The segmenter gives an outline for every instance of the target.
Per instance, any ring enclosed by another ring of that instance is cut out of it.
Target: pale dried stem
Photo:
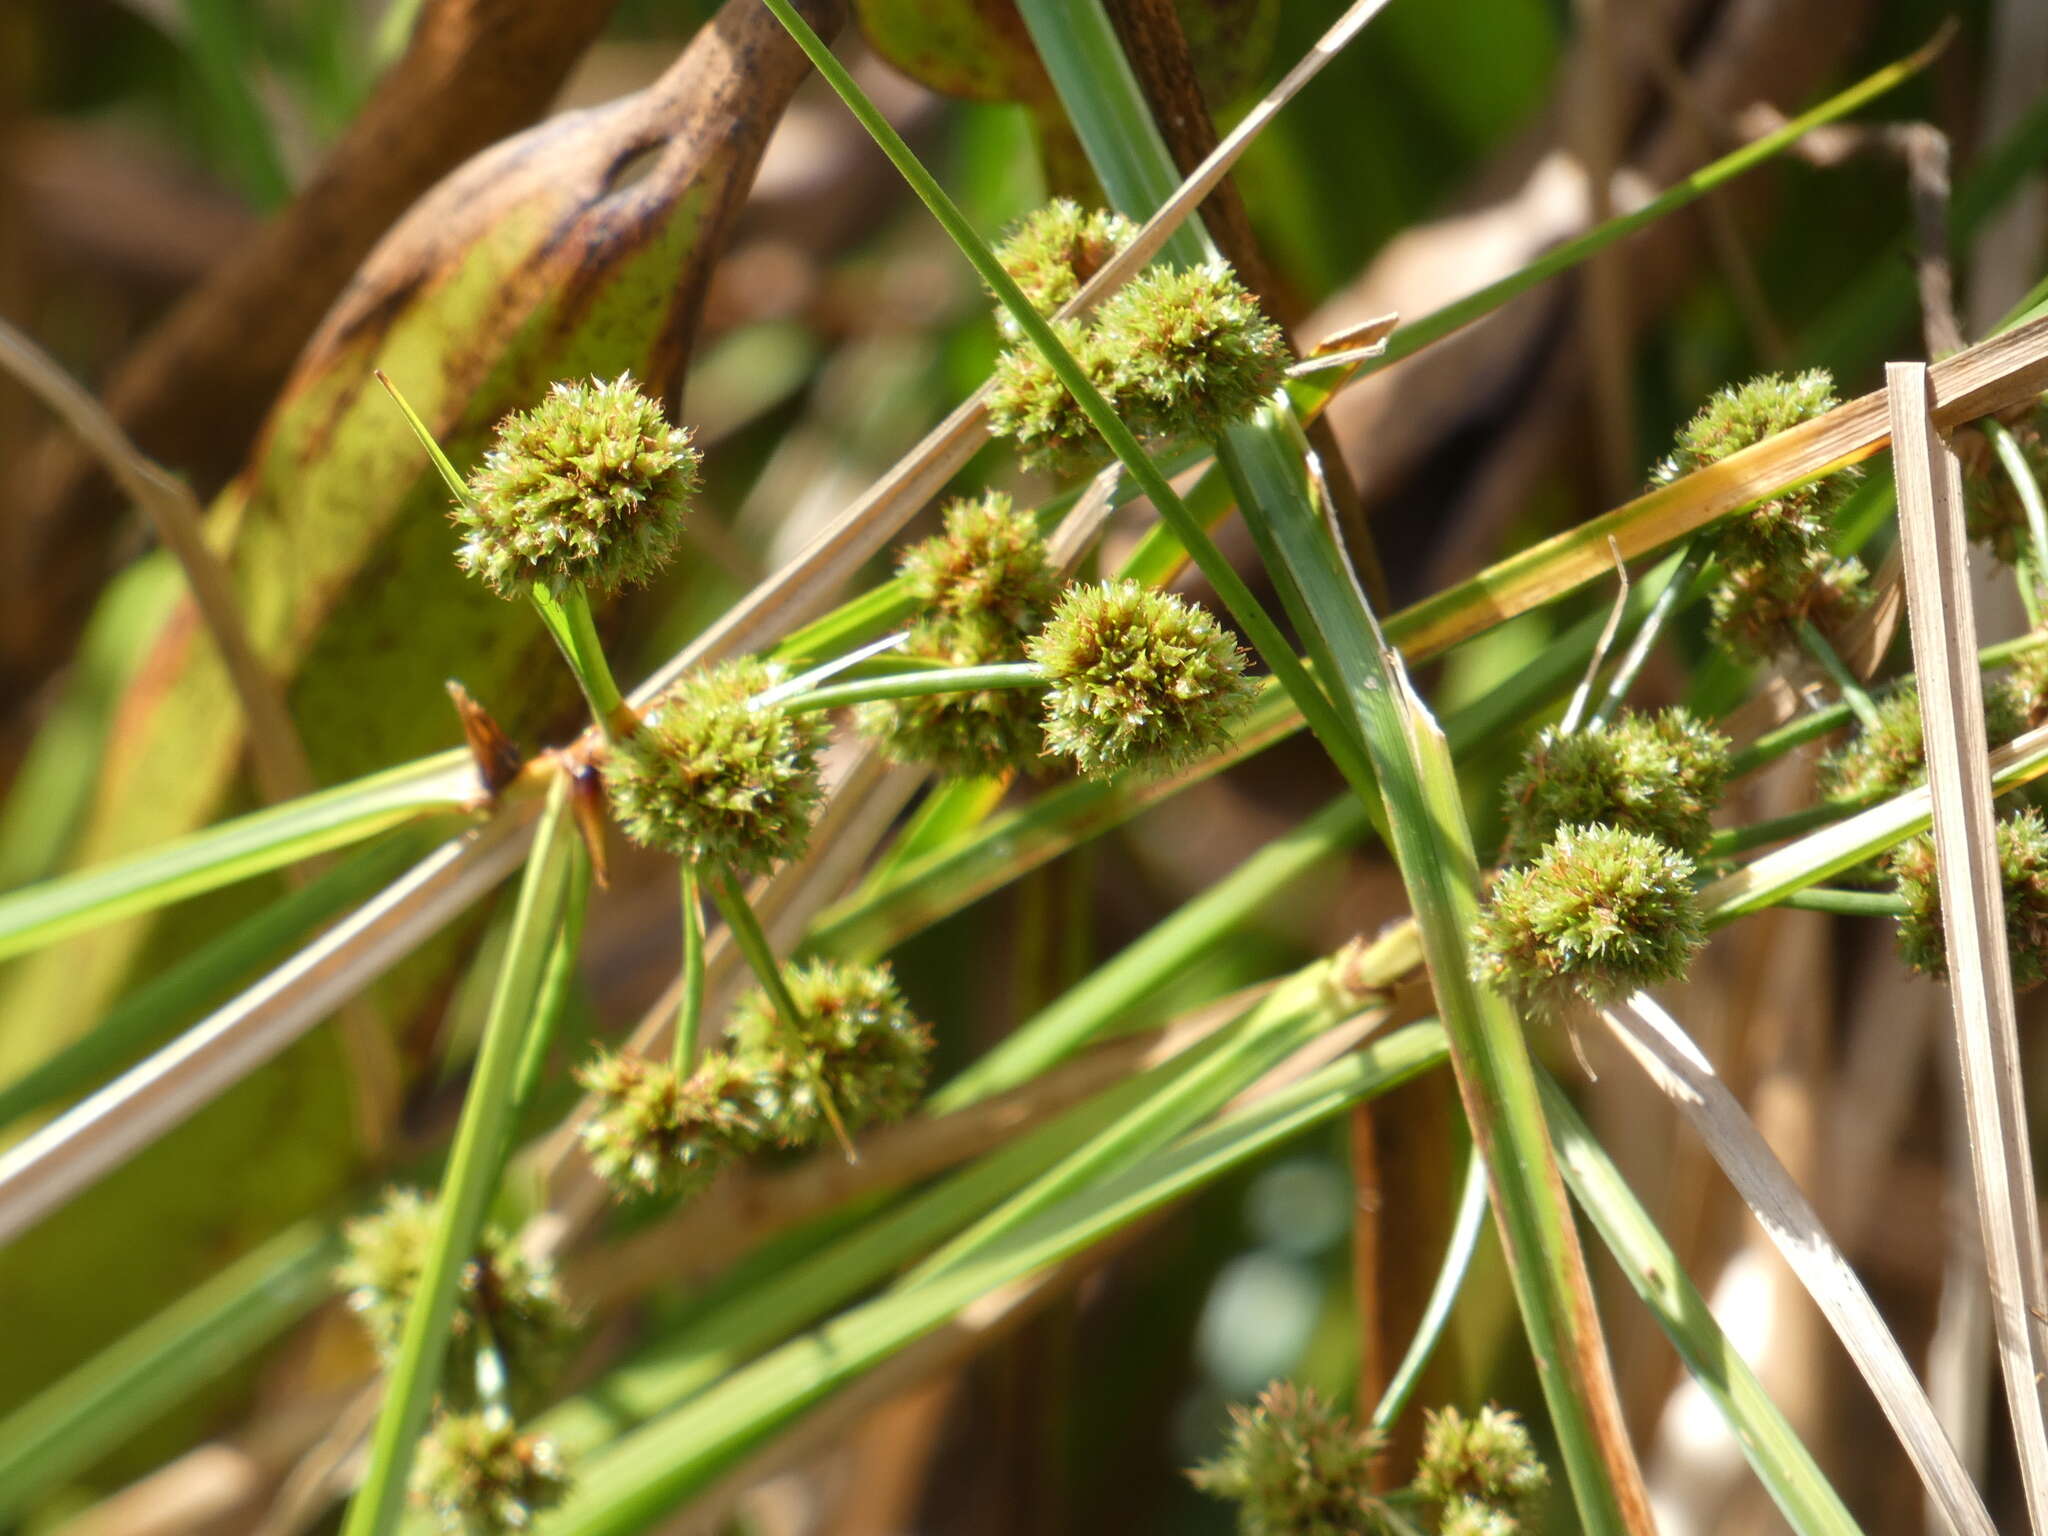
[[[2028,1136],[2021,1060],[1976,645],[1959,463],[1932,422],[1925,364],[1893,363],[1887,376],[1909,618],[1921,708],[1942,919],[1979,1218],[1989,1269],[1993,1319],[2033,1530],[2048,1528],[2048,1291]]]

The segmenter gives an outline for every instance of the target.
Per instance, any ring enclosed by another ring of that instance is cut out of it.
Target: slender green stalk
[[[1870,801],[1827,801],[1778,817],[1716,831],[1709,838],[1704,854],[1711,859],[1725,858],[1784,841],[1831,824],[1868,807]]]
[[[1809,619],[1801,619],[1798,624],[1798,635],[1808,653],[1830,677],[1843,701],[1865,729],[1878,729],[1879,721],[1876,709],[1868,693],[1842,660],[1833,646]]]
[[[1407,1350],[1374,1409],[1370,1422],[1373,1431],[1389,1432],[1408,1405],[1449,1322],[1485,1226],[1488,1187],[1486,1170],[1475,1147],[1467,1149],[1466,1164],[1450,1237],[1439,1272]]]
[[[2038,481],[2022,449],[2010,430],[1994,417],[1986,417],[1979,425],[1994,449],[2024,511],[2029,532],[2027,559],[2023,562],[2020,592],[2031,626],[2039,625],[2041,614],[2041,595],[2038,580],[2048,576],[2048,508]]]
[[[1906,900],[1893,892],[1865,891],[1823,887],[1809,887],[1789,894],[1775,904],[1779,907],[1854,916],[1903,917],[1909,910]]]
[[[587,596],[581,585],[569,585],[558,598],[539,582],[528,586],[532,603],[575,676],[587,700],[593,718],[610,742],[630,736],[637,723],[637,716],[625,702],[613,676],[599,639]]]
[[[527,1029],[514,1079],[510,1122],[515,1128],[523,1123],[541,1080],[549,1052],[574,996],[592,874],[589,856],[579,841],[571,850],[572,867],[538,991],[531,1026]]]
[[[474,1075],[465,1099],[436,1208],[435,1229],[413,1296],[370,1447],[367,1470],[344,1520],[343,1536],[386,1536],[399,1525],[411,1463],[440,1383],[460,1272],[474,1251],[484,1213],[499,1182],[522,1046],[540,989],[571,870],[571,826],[566,812],[569,781],[563,776],[553,786],[528,859]]]
[[[695,1065],[705,1003],[705,937],[700,876],[695,866],[684,860],[680,866],[680,913],[682,944],[679,1005],[671,1061],[678,1077],[687,1077]]]
[[[803,1020],[767,936],[742,889],[728,871],[707,871],[703,881],[733,940],[785,1026],[794,1033],[801,1030]]]
[[[782,707],[793,712],[832,709],[874,701],[973,691],[1043,687],[1047,678],[1035,663],[1020,662],[953,667],[898,673],[823,686],[782,700]]]
[[[1261,657],[1294,699],[1334,762],[1363,796],[1372,794],[1371,770],[1354,735],[1300,663],[1278,627],[1108,402],[951,200],[832,53],[787,0],[763,0],[875,140],[1067,388],[1111,450],[1173,530]]]
[[[1706,540],[1695,538],[1684,545],[1675,568],[1660,590],[1603,693],[1585,720],[1585,729],[1593,730],[1612,719],[1621,707],[1672,614],[1691,596],[1696,580],[1709,558]]]

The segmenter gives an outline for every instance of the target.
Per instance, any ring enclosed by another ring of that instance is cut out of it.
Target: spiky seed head
[[[1771,562],[1736,563],[1725,568],[1723,579],[1711,595],[1710,640],[1744,661],[1763,661],[1797,646],[1800,621],[1809,621],[1825,633],[1838,629],[1870,601],[1862,564],[1853,558],[1837,559],[1822,544]]]
[[[524,1398],[543,1389],[558,1366],[575,1329],[575,1320],[551,1266],[531,1259],[508,1234],[487,1226],[479,1235],[476,1251],[460,1272],[443,1385],[444,1396],[460,1407],[475,1402],[478,1353],[486,1340],[496,1352],[514,1392]],[[384,1362],[392,1361],[436,1228],[435,1204],[413,1189],[391,1189],[379,1209],[344,1224],[345,1256],[334,1277]]]
[[[2002,563],[2016,565],[2031,540],[2025,506],[2004,463],[1981,433],[1967,429],[1956,433],[1956,448],[1963,461],[1964,510],[1967,534],[1972,540],[1985,544]],[[2036,485],[2048,484],[2048,438],[2042,434],[2043,418],[2039,414],[2008,428]]]
[[[2027,808],[2001,818],[1995,831],[2012,979],[2017,990],[2028,990],[2048,978],[2048,823],[2037,809]],[[1947,974],[1947,957],[1933,841],[1925,836],[1910,840],[1892,854],[1891,866],[1910,910],[1897,923],[1901,957],[1914,969],[1936,977]]]
[[[668,562],[683,537],[684,520],[699,483],[700,454],[691,444],[691,431],[668,423],[659,405],[645,396],[628,373],[614,380],[555,384],[539,406],[504,418],[481,466],[469,479],[470,500],[450,514],[463,535],[457,562],[501,595],[513,598],[535,583],[558,595],[575,584],[604,595],[649,580]]]
[[[784,979],[802,1022],[793,1036],[762,989],[751,992],[735,1006],[731,1031],[736,1059],[751,1076],[754,1101],[765,1135],[786,1146],[812,1146],[830,1134],[830,1121],[817,1094],[821,1082],[847,1131],[902,1119],[922,1095],[933,1043],[932,1030],[914,1015],[886,965],[866,966],[819,961],[786,969]]]
[[[727,868],[744,875],[758,874],[803,851],[821,792],[818,756],[829,728],[823,717],[749,702],[781,680],[780,672],[752,658],[742,658],[688,674],[652,702],[638,730],[611,752],[602,771],[615,817],[634,841],[695,863]]]
[[[1527,1528],[1520,1517],[1503,1508],[1466,1497],[1460,1497],[1445,1505],[1437,1526],[1438,1536],[1521,1536]]]
[[[413,1486],[448,1532],[477,1536],[494,1536],[530,1530],[536,1515],[560,1504],[570,1483],[555,1442],[545,1437],[526,1435],[500,1417],[481,1414],[443,1415],[437,1419],[419,1448]]]
[[[1058,198],[1029,215],[1012,228],[993,251],[998,260],[1039,313],[1049,315],[1074,298],[1089,279],[1137,234],[1137,226],[1125,216],[1107,209],[1086,210],[1070,199]],[[996,305],[996,321],[1005,336],[1015,341],[1021,333],[1007,307]]]
[[[1231,1434],[1221,1454],[1187,1474],[1198,1488],[1238,1504],[1238,1530],[1246,1536],[1349,1536],[1384,1529],[1382,1506],[1373,1494],[1372,1463],[1383,1447],[1382,1439],[1322,1402],[1313,1389],[1300,1389],[1290,1383],[1273,1383],[1251,1407],[1233,1406]]]
[[[1705,937],[1691,860],[1657,839],[1640,833],[1596,824],[1563,826],[1530,864],[1509,870],[1498,879],[1474,937],[1476,978],[1525,1006],[1558,1011],[1575,994],[1597,1005],[1682,976]]]
[[[996,362],[988,397],[989,425],[992,435],[1013,440],[1024,463],[1066,474],[1085,469],[1105,458],[1108,451],[1082,407],[1038,349],[1026,340],[1005,351]],[[1116,360],[1091,328],[1077,321],[1054,322],[1053,329],[1091,382],[1115,405],[1118,386]]]
[[[1039,761],[1041,696],[1035,688],[965,690],[878,701],[859,707],[855,725],[893,761],[928,766],[947,776],[995,775],[1010,769],[1033,771]],[[913,625],[901,654],[957,668],[1023,660],[1023,639],[999,620],[981,619],[922,620]]]
[[[1520,863],[1534,858],[1562,824],[1600,822],[1654,836],[1691,857],[1702,853],[1711,831],[1710,814],[1719,801],[1728,777],[1731,744],[1728,739],[1678,708],[1651,715],[1625,711],[1615,721],[1569,733],[1547,728],[1526,753],[1520,768],[1507,780],[1508,862]]]
[[[1858,801],[1887,798],[1918,786],[1925,777],[1925,745],[1918,687],[1908,681],[1876,701],[1876,723],[1822,760],[1816,773],[1820,790],[1825,798]],[[1995,745],[2004,743],[2028,728],[2029,704],[2020,684],[2010,678],[1985,680],[1982,695],[1988,741]]]
[[[1450,1508],[1466,1500],[1517,1518],[1526,1514],[1550,1479],[1518,1414],[1489,1405],[1469,1419],[1451,1407],[1425,1414],[1424,1442],[1413,1483],[1414,1491],[1428,1501]],[[1482,1522],[1468,1527],[1482,1532],[1490,1528]]]
[[[751,1115],[752,1077],[722,1052],[707,1053],[684,1079],[670,1065],[627,1054],[606,1052],[578,1071],[578,1080],[599,1102],[580,1132],[580,1141],[595,1170],[622,1199],[633,1193],[688,1197],[701,1191],[727,1162],[754,1147],[757,1129]]]
[[[1255,696],[1238,644],[1206,610],[1129,579],[1068,589],[1047,625],[1026,644],[1027,656],[1048,674],[1044,732],[1046,751],[1070,758],[1083,774],[1101,778],[1126,770],[1164,771],[1197,759],[1223,745]]]
[[[1189,268],[1152,268],[1127,284],[1102,305],[1096,319],[1096,335],[1115,361],[1116,401],[1127,422],[1142,435],[1163,440],[1211,437],[1228,425],[1248,419],[1275,389],[1289,355],[1284,337],[1226,263],[1213,261]]]
[[[1059,579],[1034,515],[1014,507],[1009,496],[992,490],[977,498],[953,500],[943,511],[943,532],[910,546],[898,560],[899,574],[927,617],[945,620],[990,620],[1022,636],[1041,626],[1059,596]]]

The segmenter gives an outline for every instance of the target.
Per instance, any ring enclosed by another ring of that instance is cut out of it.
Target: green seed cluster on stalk
[[[915,1016],[886,965],[866,966],[820,962],[788,968],[782,979],[798,1013],[792,1028],[763,988],[750,992],[735,1005],[728,1049],[706,1052],[688,1073],[626,1053],[601,1053],[578,1076],[600,1102],[580,1133],[595,1170],[619,1193],[687,1198],[702,1191],[721,1169],[766,1147],[799,1148],[819,1145],[833,1129],[822,1090],[847,1131],[903,1119],[923,1093],[933,1041],[930,1027]]]
[[[1035,518],[993,490],[978,498],[954,501],[945,509],[943,533],[909,547],[899,559],[898,571],[922,609],[900,654],[955,667],[1022,661],[1026,640],[1045,623],[1059,597],[1059,580]],[[895,761],[923,764],[952,775],[989,774],[1030,765],[1037,758],[1039,701],[1029,689],[977,689],[880,701],[860,707],[857,727]]]
[[[1876,702],[1876,723],[1861,729],[1852,740],[1824,758],[1818,768],[1818,788],[1828,799],[1861,800],[1890,797],[1918,786],[1925,780],[1925,741],[1918,687],[1909,680]],[[2012,677],[1985,680],[1982,693],[1987,740],[1994,745],[2010,740],[2028,728],[2030,705],[2024,683]]]
[[[1134,432],[1159,442],[1208,437],[1250,416],[1279,383],[1288,355],[1287,341],[1226,263],[1214,259],[1194,266],[1152,269],[1125,284],[1088,317],[1055,322],[1057,336]],[[1019,342],[999,359],[989,399],[991,431],[1015,442],[1027,463],[1065,470],[1100,460],[1103,446],[1079,405],[1035,346]],[[1130,235],[1112,216],[1084,214],[1071,203],[1057,202],[1031,216],[995,253],[1033,302],[1047,313],[1077,293],[1082,281]],[[1014,338],[1014,321],[998,308],[998,323]]]
[[[2048,822],[2037,809],[2027,808],[2001,817],[1996,828],[1996,844],[2012,978],[2016,989],[2027,990],[2048,979]],[[1898,920],[1897,935],[1901,957],[1914,969],[1936,978],[1947,974],[1947,954],[1933,840],[1923,835],[1898,847],[1888,861],[1909,910]]]
[[[1727,738],[1678,708],[1648,715],[1625,710],[1617,719],[1572,732],[1546,727],[1505,785],[1509,834],[1505,857],[1513,864],[1535,859],[1561,825],[1599,822],[1656,837],[1680,852],[1696,858],[1704,849],[1711,831],[1710,818],[1728,782],[1731,745]]]
[[[782,679],[779,670],[753,658],[741,658],[687,674],[648,707],[637,730],[610,754],[602,771],[615,817],[634,841],[691,862],[757,875],[802,852],[822,792],[818,760],[829,727],[821,717],[752,702]]]
[[[1440,1532],[1490,1536],[1509,1536],[1531,1529],[1530,1518],[1550,1479],[1525,1426],[1515,1413],[1488,1405],[1469,1419],[1452,1406],[1426,1414],[1423,1446],[1412,1486],[1421,1498],[1439,1509]]]
[[[1206,610],[1131,580],[1068,589],[1049,622],[1027,645],[1027,655],[1049,678],[1044,731],[1047,751],[1069,758],[1083,774],[1098,778],[1125,771],[1165,772],[1218,749],[1250,705],[1256,691],[1245,675],[1243,654],[1234,639]]]
[[[698,487],[700,459],[688,429],[669,425],[659,404],[647,398],[628,374],[613,380],[555,384],[542,404],[500,422],[494,444],[468,482],[470,496],[451,513],[464,538],[456,559],[502,596],[517,597],[536,584],[559,596],[575,585],[603,595],[648,581],[664,567],[682,541],[685,513]]]
[[[421,1445],[413,1486],[447,1530],[473,1536],[498,1536],[531,1530],[536,1516],[560,1504],[570,1485],[560,1454],[550,1438],[523,1434],[501,1417],[488,1414],[442,1415]]]
[[[574,1319],[551,1267],[528,1258],[508,1234],[486,1227],[462,1273],[450,1331],[448,1368],[444,1371],[443,1394],[450,1404],[461,1409],[478,1403],[481,1355],[492,1353],[514,1399],[531,1400],[559,1368],[574,1331]],[[345,1255],[334,1278],[383,1361],[394,1359],[407,1312],[413,1301],[435,1231],[435,1205],[413,1189],[392,1189],[379,1209],[344,1224]]]
[[[1861,563],[1835,557],[1827,544],[1834,520],[1860,472],[1848,468],[1770,497],[1724,524],[1716,537],[1724,576],[1711,597],[1713,639],[1739,657],[1758,660],[1792,647],[1802,621],[1829,632],[1867,601]],[[1791,376],[1769,374],[1720,390],[1678,434],[1672,452],[1652,475],[1659,483],[1679,478],[1820,415],[1838,404],[1828,372],[1816,369]]]
[[[2025,505],[2013,480],[1980,431],[1970,430],[1955,433],[1955,447],[1963,462],[1964,511],[1967,536],[1984,545],[2005,565],[2016,566],[2033,542]],[[2048,481],[2048,414],[2036,408],[2007,428],[2036,484]]]

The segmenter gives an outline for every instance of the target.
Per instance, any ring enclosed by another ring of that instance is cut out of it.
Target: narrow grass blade
[[[33,1500],[76,1476],[199,1389],[217,1380],[299,1318],[328,1288],[341,1245],[323,1224],[309,1223],[293,1227],[258,1248],[0,1420],[0,1517],[21,1518]]]
[[[1543,1100],[1562,1173],[1575,1199],[1617,1261],[1619,1268],[1676,1348],[1689,1373],[1715,1403],[1762,1484],[1798,1536],[1861,1536],[1858,1525],[1739,1352],[1716,1325],[1706,1300],[1690,1281],[1680,1258],[1649,1217],[1557,1083],[1546,1074],[1541,1077]]]
[[[382,1536],[396,1528],[403,1509],[408,1473],[440,1383],[460,1274],[474,1251],[482,1220],[499,1180],[514,1107],[513,1096],[524,1041],[542,987],[558,917],[567,896],[574,865],[573,824],[567,813],[569,779],[558,777],[535,834],[483,1040],[435,1206],[435,1229],[410,1301],[380,1416],[371,1440],[367,1470],[343,1524],[344,1536]]]
[[[1388,1432],[1406,1409],[1451,1318],[1484,1229],[1488,1207],[1488,1179],[1476,1148],[1468,1148],[1465,1169],[1449,1241],[1437,1276],[1409,1344],[1372,1413],[1370,1424],[1375,1431]]]
[[[0,1155],[0,1245],[217,1097],[379,976],[517,866],[530,824],[511,806],[492,822],[443,845],[330,933],[165,1048]]]
[[[0,960],[52,943],[70,934],[153,909],[362,840],[425,811],[460,807],[476,798],[479,789],[465,752],[433,757],[240,818],[175,841],[134,858],[68,875],[0,897]]]
[[[1926,364],[1895,363],[1886,368],[1908,611],[1916,667],[1946,951],[1979,1220],[1990,1273],[1994,1325],[2032,1528],[2040,1533],[2048,1522],[2048,1286],[2032,1168],[2001,872],[1989,775],[1982,694],[1975,662],[1976,634],[1958,461],[1931,421]]]
[[[1860,1281],[1811,1206],[1729,1090],[1681,1027],[1646,993],[1602,1014],[1612,1031],[1657,1087],[1680,1109],[1829,1322],[1866,1379],[1941,1517],[1961,1536],[1995,1536],[1996,1528],[1940,1425],[1915,1374]]]

